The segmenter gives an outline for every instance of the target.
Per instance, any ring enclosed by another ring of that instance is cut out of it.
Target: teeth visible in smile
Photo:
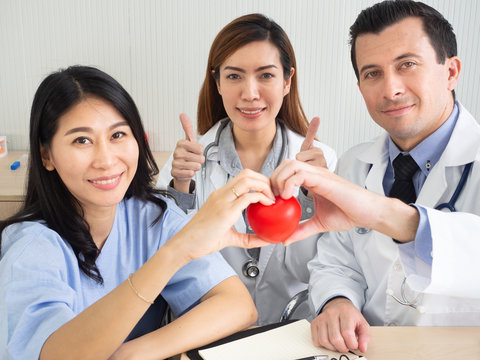
[[[246,114],[251,115],[256,114],[262,111],[262,109],[255,110],[253,111],[249,111],[240,109],[241,112]]]
[[[108,180],[92,180],[92,183],[97,184],[103,184],[101,185],[109,184],[113,183],[118,180],[118,177],[115,177],[115,178]]]

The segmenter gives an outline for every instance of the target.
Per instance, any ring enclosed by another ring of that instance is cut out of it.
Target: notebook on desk
[[[274,324],[251,329],[237,333],[201,348],[187,352],[187,356],[192,360],[242,360],[246,359],[251,360],[293,360],[313,356],[324,355],[328,355],[330,359],[334,358],[340,360],[341,353],[331,351],[314,346],[311,340],[310,329],[310,323],[306,320],[299,320],[297,321]],[[366,360],[366,358],[351,353],[346,354],[349,360],[353,360],[357,359]],[[344,355],[341,360],[348,360]]]

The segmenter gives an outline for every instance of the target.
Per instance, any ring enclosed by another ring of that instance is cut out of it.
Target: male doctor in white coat
[[[352,62],[358,79],[358,85],[372,119],[387,132],[370,142],[359,145],[348,151],[339,161],[336,174],[291,160],[282,163],[272,176],[273,190],[286,198],[292,195],[294,186],[303,185],[315,194],[315,215],[310,221],[301,224],[288,243],[317,232],[331,231],[318,240],[317,255],[310,263],[310,298],[318,315],[312,322],[312,337],[316,344],[343,352],[358,349],[365,352],[370,340],[369,325],[445,325],[452,326],[471,325],[480,326],[480,273],[478,266],[480,247],[480,126],[464,107],[455,100],[454,91],[462,65],[456,54],[456,40],[450,24],[435,10],[424,4],[411,1],[390,1],[377,4],[363,11],[350,29]],[[405,202],[388,196],[395,180],[393,162],[399,154],[411,156],[418,167],[409,183],[415,191],[413,200]],[[451,209],[438,206],[451,201]],[[459,185],[463,173],[466,180],[464,186]],[[457,189],[461,192],[456,200],[454,194]]]

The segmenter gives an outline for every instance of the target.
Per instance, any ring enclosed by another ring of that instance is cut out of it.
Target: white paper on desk
[[[291,360],[316,355],[330,355],[328,356],[338,358],[342,354],[314,346],[311,339],[310,324],[307,320],[303,319],[277,328],[207,349],[199,350],[200,356],[205,360],[264,360],[268,359],[283,360]],[[350,360],[360,358],[353,354],[347,354]],[[367,358],[361,358],[363,360]]]

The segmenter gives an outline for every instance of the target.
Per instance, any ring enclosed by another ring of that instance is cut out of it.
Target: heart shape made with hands
[[[296,198],[292,197],[286,200],[277,196],[274,204],[267,206],[260,203],[255,203],[251,204],[247,207],[246,214],[247,219],[251,227],[255,234],[264,240],[276,244],[284,241],[290,237],[299,224],[301,217],[301,206]]]

